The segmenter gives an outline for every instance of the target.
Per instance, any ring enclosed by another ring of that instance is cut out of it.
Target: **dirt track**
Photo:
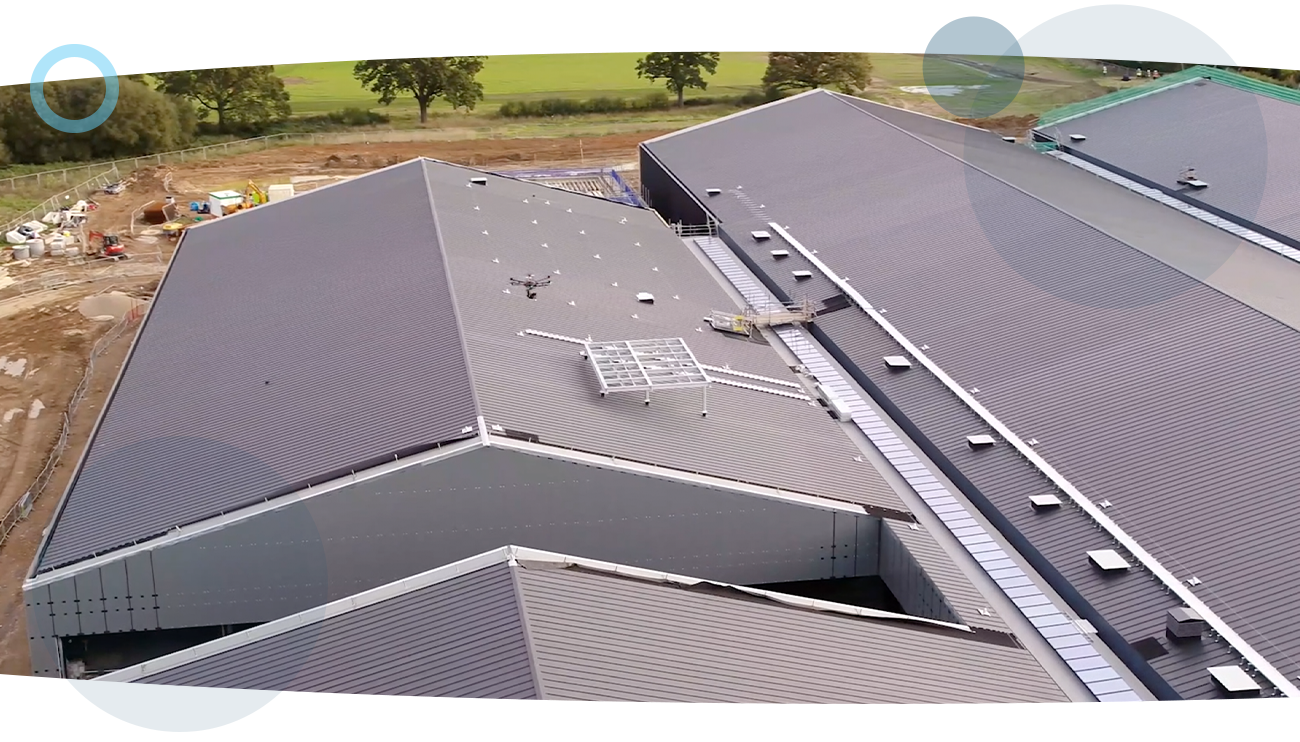
[[[635,163],[637,144],[666,132],[648,131],[594,138],[490,139],[274,148],[232,157],[137,171],[122,195],[96,197],[99,208],[90,214],[87,230],[118,234],[132,259],[124,262],[71,265],[48,258],[25,265],[0,266],[11,285],[0,279],[0,359],[0,422],[0,457],[0,514],[25,491],[45,463],[58,436],[62,414],[84,372],[93,344],[113,323],[88,320],[76,310],[81,298],[107,289],[132,290],[156,284],[176,244],[145,225],[132,225],[132,216],[146,203],[172,194],[182,206],[214,189],[241,188],[250,179],[263,186],[297,180],[300,191],[421,156],[489,169],[607,166]],[[0,674],[28,674],[30,670],[21,587],[26,572],[132,341],[130,333],[118,338],[96,364],[90,387],[73,421],[70,441],[54,476],[28,520],[19,525],[0,549]],[[20,294],[18,289],[52,270],[77,283],[54,290]],[[38,415],[30,417],[34,401],[40,399]]]

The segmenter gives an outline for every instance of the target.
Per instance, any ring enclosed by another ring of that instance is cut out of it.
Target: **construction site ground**
[[[96,197],[99,208],[90,213],[87,230],[118,235],[130,259],[118,262],[88,261],[79,265],[57,258],[0,265],[0,514],[24,494],[50,457],[60,433],[63,414],[86,371],[92,347],[115,323],[78,311],[86,297],[110,291],[148,295],[162,275],[176,244],[150,225],[133,224],[133,216],[145,205],[172,195],[183,208],[214,190],[243,187],[250,179],[261,186],[293,182],[298,193],[421,156],[493,170],[624,166],[635,165],[637,144],[664,132],[640,132],[581,139],[565,138],[445,141],[270,148],[265,151],[135,172],[121,195]],[[0,548],[0,674],[30,674],[30,663],[21,588],[26,573],[130,347],[134,329],[113,340],[95,362],[88,389],[71,422],[69,440],[50,481],[28,518],[17,526]],[[56,275],[62,286],[43,290],[42,277]],[[638,181],[634,169],[620,173],[636,189]]]

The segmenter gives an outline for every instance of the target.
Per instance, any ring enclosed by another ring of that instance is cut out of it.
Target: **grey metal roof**
[[[911,703],[1065,702],[1067,697],[1029,652],[1013,643],[982,641],[963,631],[911,621],[810,609],[799,598],[788,604],[729,587],[507,547],[502,556],[510,565],[482,563],[488,555],[446,568],[444,577],[421,576],[357,599],[364,607],[316,611],[298,620],[302,625],[258,638],[276,626],[250,630],[158,661],[122,671],[104,680],[158,684],[354,693],[666,702]]]
[[[700,362],[782,382],[718,375],[753,386],[799,394],[795,377],[771,348],[702,329],[711,310],[736,310],[736,304],[690,251],[651,211],[421,159],[194,228],[183,239],[38,564],[44,571],[396,457],[477,432],[479,421],[540,438],[546,444],[860,504],[874,512],[904,516],[907,508],[875,469],[860,462],[856,445],[811,401],[715,383],[708,393],[709,416],[702,417],[700,391],[660,392],[648,408],[635,396],[600,398],[595,377],[573,343],[520,333],[527,329],[599,341],[683,337]],[[530,273],[555,276],[532,302],[508,281]],[[642,290],[655,295],[653,306],[636,301]],[[470,177],[487,177],[488,185],[470,185]]]
[[[1176,179],[1184,167],[1193,166],[1199,178],[1210,184],[1207,188],[1182,192],[1190,199],[1217,208],[1295,240],[1300,239],[1300,144],[1292,134],[1300,128],[1300,105],[1208,80],[1172,87],[1069,120],[1044,132],[1052,135],[1058,131],[1070,148],[1170,189],[1181,189]],[[1069,135],[1084,134],[1087,141],[1070,141]]]
[[[933,359],[1012,429],[1039,440],[1041,454],[1093,500],[1113,503],[1109,513],[1177,573],[1202,579],[1201,597],[1288,677],[1300,672],[1300,633],[1291,622],[1300,545],[1282,535],[1300,527],[1300,516],[1283,506],[1300,482],[1300,460],[1279,456],[1263,441],[1294,440],[1300,433],[1300,396],[1287,371],[1300,361],[1300,334],[1113,238],[891,127],[840,96],[820,92],[644,145],[714,214],[742,248],[786,293],[827,297],[838,290],[820,277],[796,284],[789,271],[808,266],[797,256],[777,264],[746,233],[769,220],[780,223],[876,306],[911,340],[926,344]],[[903,411],[945,445],[977,431],[942,426],[953,400],[943,388],[908,398]],[[1137,601],[1090,599],[1132,641],[1161,633],[1163,614]],[[1055,537],[1043,530],[1027,536],[1086,593],[1102,576],[1072,568],[1071,555],[1051,549]],[[832,341],[851,346],[870,320],[846,309],[817,322]],[[855,356],[865,373],[889,383],[877,357],[899,352],[892,343]],[[998,508],[1027,508],[1028,491],[985,482],[992,493],[1006,494]],[[744,191],[743,201],[733,192],[708,198],[709,186]],[[982,471],[983,461],[962,464]]]
[[[1300,263],[1259,247],[1216,228],[1051,158],[1039,155],[1030,148],[1006,143],[996,134],[867,101],[851,99],[851,103],[1093,225],[1157,259],[1295,328],[1300,329],[1300,293],[1294,290],[1300,283]]]
[[[736,304],[695,254],[650,210],[630,208],[529,183],[494,177],[486,187],[465,188],[471,169],[430,162],[426,165],[484,422],[539,437],[541,443],[859,503],[867,507],[906,512],[901,500],[874,467],[856,460],[862,453],[818,404],[716,383],[708,392],[708,417],[702,417],[699,389],[657,392],[648,407],[639,394],[600,396],[598,380],[575,343],[521,334],[524,329],[595,341],[683,338],[699,362],[792,383],[797,379],[771,347],[734,338],[710,329],[705,319],[713,310],[735,311]],[[507,295],[509,277],[555,275],[531,302],[517,288]],[[737,376],[736,381],[789,392],[803,391]],[[653,305],[637,301],[640,291],[654,295]]]
[[[418,163],[389,169],[276,204],[231,216],[187,230],[167,272],[40,558],[42,568],[53,567],[327,479],[460,436],[477,414],[422,167]]]
[[[507,699],[536,699],[537,692],[512,570],[502,563],[384,601],[222,653],[136,680],[146,684],[310,692]]]

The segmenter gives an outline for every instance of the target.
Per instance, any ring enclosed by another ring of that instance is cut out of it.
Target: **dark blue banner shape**
[[[1269,66],[1269,3],[962,3],[962,16],[920,16],[920,51],[937,55],[981,55],[1103,58],[1107,60],[1144,60],[1156,62],[1195,62],[1202,65]]]
[[[329,693],[284,693],[272,690],[228,690],[217,687],[187,687],[79,680],[58,680],[46,677],[33,677],[31,681],[31,734],[329,734]]]

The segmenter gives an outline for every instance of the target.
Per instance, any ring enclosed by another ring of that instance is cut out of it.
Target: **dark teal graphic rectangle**
[[[228,690],[217,687],[189,687],[33,677],[31,681],[31,734],[329,734],[329,693],[286,693],[274,690]]]
[[[920,51],[941,55],[981,55],[1103,58],[1234,66],[1269,66],[1269,3],[962,3],[962,16],[920,16]]]

